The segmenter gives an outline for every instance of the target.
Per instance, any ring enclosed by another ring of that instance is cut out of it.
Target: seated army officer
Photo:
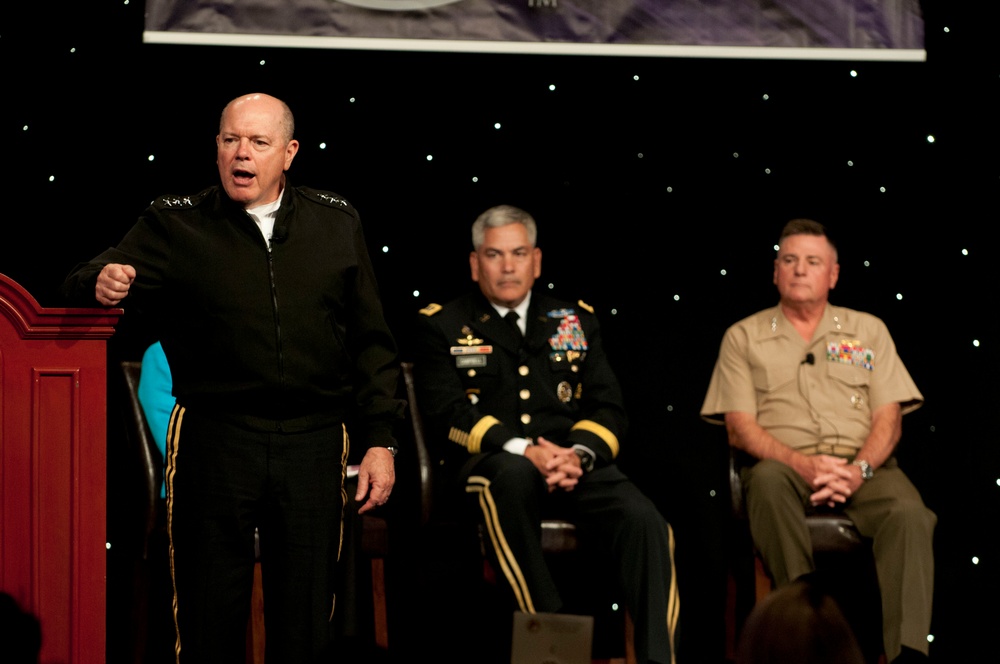
[[[505,204],[486,210],[472,225],[471,277],[480,288],[443,306],[434,304],[423,309],[416,324],[413,358],[418,398],[433,435],[450,441],[461,490],[487,535],[486,552],[515,608],[528,613],[561,611],[564,604],[542,553],[540,523],[543,516],[558,516],[576,522],[582,546],[599,548],[607,567],[588,570],[592,577],[615,578],[633,618],[638,662],[675,662],[675,631],[679,605],[673,563],[673,533],[653,503],[614,465],[627,426],[620,387],[603,350],[597,318],[588,304],[563,302],[531,289],[541,270],[541,250],[536,246],[537,224],[527,212]]]

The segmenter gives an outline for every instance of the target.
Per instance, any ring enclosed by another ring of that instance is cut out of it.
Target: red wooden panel
[[[0,589],[11,594],[41,621],[43,636],[41,664],[103,664],[105,659],[106,503],[106,342],[122,310],[113,309],[43,309],[20,286],[0,274]]]
[[[34,581],[37,611],[46,617],[44,648],[44,661],[71,661],[71,645],[74,635],[73,616],[77,557],[73,545],[80,542],[79,510],[93,508],[92,501],[75,501],[74,476],[78,469],[74,458],[80,442],[73,434],[78,428],[75,424],[77,371],[36,370],[34,374],[32,437],[32,483],[34,487],[32,511],[32,533],[36,536],[31,548],[34,554],[33,567],[38,572]]]

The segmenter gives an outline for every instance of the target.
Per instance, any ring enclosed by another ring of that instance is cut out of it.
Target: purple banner
[[[377,48],[389,50],[443,50],[656,55],[740,55],[767,57],[763,51],[774,51],[770,57],[821,57],[900,60],[924,59],[924,32],[919,0],[233,0],[148,0],[144,38],[146,42],[220,44],[336,48]]]

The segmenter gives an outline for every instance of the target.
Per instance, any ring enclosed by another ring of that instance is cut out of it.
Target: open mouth
[[[235,170],[232,175],[234,183],[238,185],[247,185],[251,183],[255,177],[254,173],[244,170]]]

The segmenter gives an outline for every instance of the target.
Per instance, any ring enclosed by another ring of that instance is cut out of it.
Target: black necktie
[[[507,322],[513,329],[515,331],[518,338],[523,338],[523,334],[517,322],[519,317],[518,313],[514,310],[510,310],[504,317]]]

